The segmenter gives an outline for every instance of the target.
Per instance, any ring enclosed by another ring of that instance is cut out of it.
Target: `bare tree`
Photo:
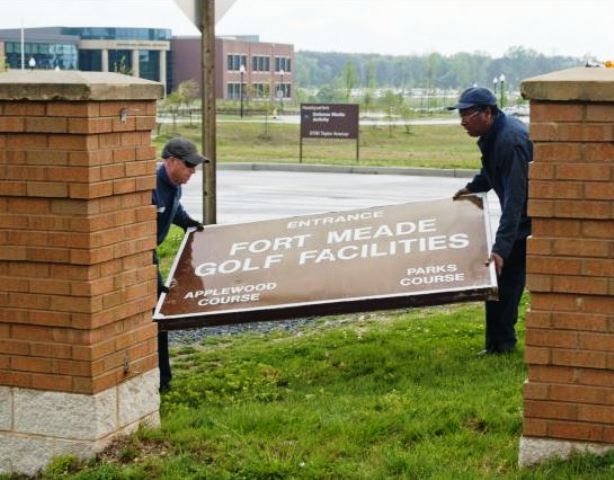
[[[170,115],[172,119],[173,131],[176,131],[177,127],[177,118],[179,115],[182,102],[181,95],[176,91],[168,95],[162,102],[164,108]]]
[[[177,92],[179,96],[180,100],[183,104],[188,117],[189,127],[193,126],[192,121],[192,111],[191,107],[193,102],[198,98],[199,91],[198,90],[198,86],[195,80],[190,79],[180,83],[177,88]]]

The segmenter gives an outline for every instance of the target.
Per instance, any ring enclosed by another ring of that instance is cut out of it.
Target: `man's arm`
[[[204,228],[203,224],[200,222],[191,218],[184,209],[181,204],[179,204],[173,220],[172,222],[184,230],[184,231],[191,227],[195,227],[198,231],[202,231]]]
[[[458,190],[453,196],[454,201],[460,197],[460,196],[467,195],[472,193],[485,192],[489,191],[492,187],[482,169],[481,169],[480,173],[476,174],[472,180],[464,187]]]

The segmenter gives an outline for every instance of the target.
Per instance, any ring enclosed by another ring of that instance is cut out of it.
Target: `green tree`
[[[370,111],[375,101],[375,91],[377,86],[376,69],[374,61],[369,61],[366,66],[366,86],[364,95],[363,100],[364,107],[366,112]]]
[[[505,73],[510,90],[517,89],[521,79],[584,64],[582,57],[546,56],[521,46],[512,46],[502,57],[494,58],[484,52],[462,52],[449,56],[433,53],[426,55],[407,55],[401,56],[328,52],[313,52],[305,51],[297,52],[297,83],[303,87],[322,87],[343,76],[344,69],[349,62],[354,63],[362,85],[367,86],[369,64],[376,66],[377,82],[384,87],[412,88],[463,89],[475,83],[486,86],[492,86],[492,80],[495,75]]]
[[[388,129],[389,135],[391,138],[394,126],[394,120],[396,111],[400,110],[400,103],[404,101],[401,95],[395,94],[392,90],[388,89],[384,93],[381,100],[382,105],[386,114],[386,118],[388,121]]]
[[[125,55],[122,55],[119,60],[120,61],[115,61],[113,65],[113,71],[119,73],[127,75],[133,75],[133,71],[132,70],[127,64],[127,60]]]
[[[358,82],[358,78],[356,64],[352,61],[348,61],[345,66],[342,74],[343,82],[346,94],[346,103],[349,103],[352,91],[356,86]]]
[[[398,105],[399,113],[403,121],[404,130],[407,135],[411,134],[411,125],[410,123],[413,116],[413,110],[403,96],[399,96],[400,100]]]
[[[177,117],[179,116],[182,103],[182,99],[180,95],[176,90],[168,95],[162,102],[162,106],[171,117],[172,119],[172,123],[173,131],[176,132],[177,126]]]
[[[190,79],[180,83],[177,88],[177,93],[179,96],[180,103],[182,103],[188,116],[189,122],[189,126],[192,126],[192,103],[197,99],[198,95],[198,86],[195,80]]]
[[[332,103],[340,101],[342,95],[339,90],[332,85],[325,85],[321,87],[316,95],[317,101],[321,103]]]

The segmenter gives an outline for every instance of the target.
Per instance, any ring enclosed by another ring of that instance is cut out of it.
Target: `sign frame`
[[[461,287],[443,290],[439,289],[428,290],[416,293],[409,292],[327,299],[309,302],[296,302],[285,304],[228,309],[223,311],[201,312],[179,315],[163,315],[161,311],[167,294],[163,292],[154,311],[154,318],[161,331],[167,331],[261,321],[278,320],[308,316],[321,316],[379,310],[386,310],[444,304],[496,299],[498,292],[497,279],[494,263],[488,264],[488,281],[485,285],[473,288]],[[485,244],[488,251],[483,254],[486,263],[492,244],[492,235],[488,202],[484,194],[472,195],[481,199],[484,221]],[[196,231],[190,228],[184,236],[167,277],[166,286],[170,288],[182,255],[190,237]],[[223,228],[231,225],[209,225],[204,228],[210,229]],[[247,222],[239,225],[255,224],[260,222]],[[342,210],[330,214],[343,214]],[[301,217],[288,217],[284,220]],[[432,302],[437,298],[437,303]]]

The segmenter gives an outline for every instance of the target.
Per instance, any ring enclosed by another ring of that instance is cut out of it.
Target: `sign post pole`
[[[359,162],[359,128],[357,129],[356,142],[356,164],[360,163]]]
[[[200,28],[202,35],[202,108],[202,140],[204,154],[210,161],[203,165],[203,220],[205,224],[217,224],[216,213],[216,116],[215,83],[215,0],[202,0],[199,2],[200,8]]]
[[[303,139],[302,135],[300,135],[299,142],[299,163],[302,163],[303,151]]]
[[[359,160],[359,104],[301,104],[300,111],[300,162],[302,162],[302,138],[332,139],[345,140],[356,139],[356,164]]]

